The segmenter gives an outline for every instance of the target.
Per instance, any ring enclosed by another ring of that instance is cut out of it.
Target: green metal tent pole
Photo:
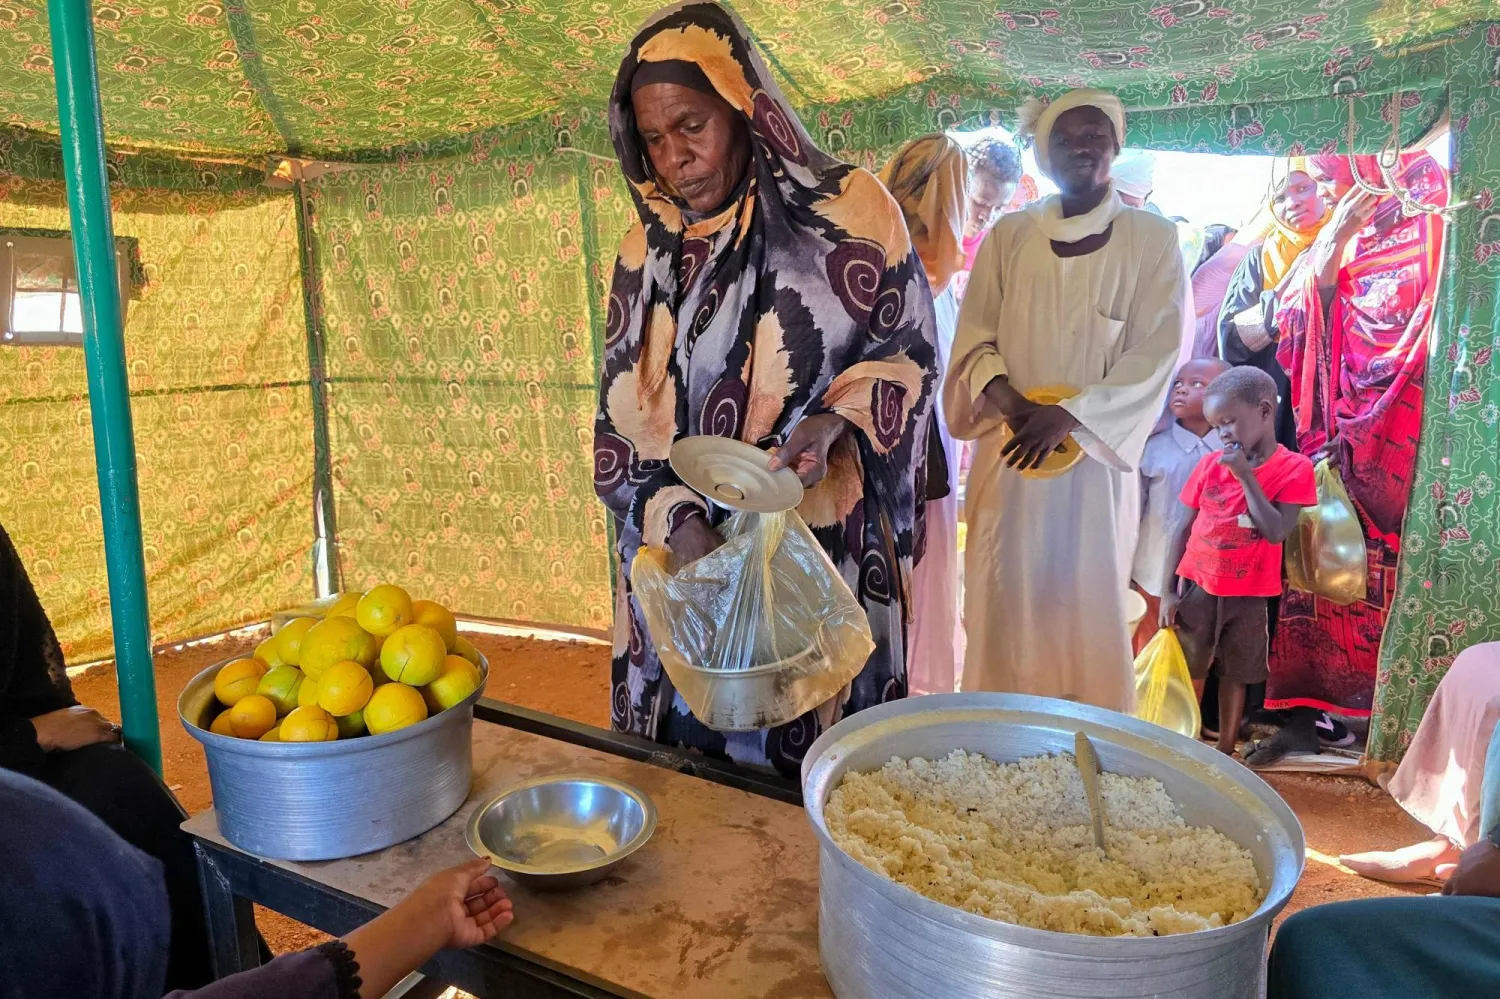
[[[67,190],[84,329],[84,346],[105,547],[116,666],[125,744],[161,773],[161,752],[154,684],[134,442],[124,344],[120,285],[107,182],[90,0],[49,0],[48,6]]]

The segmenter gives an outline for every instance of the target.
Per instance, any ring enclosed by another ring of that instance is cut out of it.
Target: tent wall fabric
[[[473,615],[587,628],[609,625],[611,528],[593,495],[589,457],[599,343],[613,253],[632,211],[607,138],[603,108],[621,50],[659,0],[484,0],[244,2],[169,0],[147,7],[95,0],[94,11],[118,233],[133,237],[150,281],[131,304],[127,330],[145,512],[154,635],[171,639],[236,624],[312,594],[314,427],[326,416],[339,563],[347,587],[393,577]],[[1490,0],[1163,0],[1153,5],[1084,0],[1021,13],[976,0],[823,5],[734,1],[820,146],[870,168],[913,135],[940,128],[1009,123],[1023,98],[1085,84],[1118,90],[1131,110],[1129,144],[1148,148],[1280,155],[1347,147],[1373,153],[1394,135],[1409,144],[1450,114],[1455,142],[1455,200],[1472,199],[1454,231],[1429,373],[1424,435],[1397,602],[1386,635],[1371,756],[1398,760],[1442,672],[1461,647],[1500,636],[1500,516],[1495,513],[1500,386],[1491,378],[1500,278],[1500,137],[1487,125],[1500,109],[1500,33]],[[0,347],[0,511],[31,564],[75,662],[109,652],[108,619],[81,363],[64,348]],[[38,0],[0,0],[0,65],[0,123],[0,226],[66,229],[45,5]],[[287,155],[342,164],[305,184],[308,246],[299,248],[294,196],[260,188],[268,158]],[[313,413],[305,323],[322,334],[327,412]],[[303,315],[301,257],[319,307]]]
[[[165,641],[209,633],[265,617],[263,609],[306,600],[311,590],[311,424],[302,298],[292,200],[252,188],[206,191],[196,171],[180,170],[168,182],[184,179],[198,190],[120,186],[113,191],[116,234],[134,239],[144,286],[133,280],[126,322],[153,641]],[[0,357],[0,513],[26,563],[71,663],[108,657],[112,649],[100,514],[82,350],[74,347],[3,346]],[[49,164],[47,150],[14,143],[0,151],[0,227],[66,232],[69,221],[63,186],[52,180],[25,180],[19,172],[30,164]]]

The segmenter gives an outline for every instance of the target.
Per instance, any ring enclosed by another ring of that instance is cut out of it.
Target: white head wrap
[[[1045,174],[1051,176],[1048,148],[1052,128],[1057,118],[1065,112],[1078,107],[1095,107],[1104,113],[1114,126],[1116,142],[1123,145],[1125,138],[1125,113],[1123,104],[1115,95],[1088,87],[1069,91],[1047,105],[1035,98],[1028,99],[1019,110],[1018,135],[1032,137],[1038,165]]]
[[[1117,192],[1123,195],[1145,199],[1154,191],[1154,158],[1151,153],[1139,150],[1130,150],[1121,154],[1114,162],[1111,169],[1111,175]]]

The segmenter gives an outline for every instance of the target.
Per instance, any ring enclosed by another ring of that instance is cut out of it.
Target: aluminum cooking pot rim
[[[803,802],[825,861],[829,856],[857,878],[871,879],[888,900],[925,919],[1011,945],[1039,950],[1124,959],[1145,950],[1160,953],[1162,949],[1190,951],[1217,946],[1228,937],[1265,932],[1269,919],[1287,903],[1305,868],[1305,840],[1299,820],[1277,793],[1256,774],[1246,768],[1237,776],[1241,785],[1255,795],[1294,835],[1290,837],[1297,856],[1296,876],[1278,887],[1274,881],[1251,917],[1230,925],[1186,933],[1155,937],[1114,936],[1104,937],[1034,928],[998,920],[939,902],[862,865],[833,841],[823,813],[826,796],[834,789],[830,771],[838,760],[823,762],[829,748],[859,730],[893,717],[942,714],[958,721],[973,713],[1000,711],[1045,716],[1058,728],[1076,727],[1109,744],[1121,734],[1157,742],[1206,766],[1219,763],[1216,750],[1158,726],[1113,711],[1069,701],[1028,695],[983,693],[926,695],[881,704],[849,716],[819,736],[805,755],[802,766]]]
[[[637,788],[622,781],[581,772],[573,772],[534,777],[508,786],[482,802],[474,809],[465,825],[465,839],[475,854],[489,858],[493,865],[508,872],[549,877],[583,874],[603,867],[615,865],[636,852],[650,840],[658,824],[658,812],[650,797]],[[497,856],[486,848],[478,833],[478,827],[484,814],[499,801],[532,787],[571,781],[582,781],[612,788],[627,796],[643,809],[642,829],[615,852],[587,865],[565,871],[516,863]]]
[[[476,690],[450,709],[429,716],[422,721],[387,733],[326,742],[264,742],[213,733],[188,719],[187,712],[189,695],[196,698],[199,688],[206,682],[211,689],[213,677],[221,667],[246,657],[237,656],[211,665],[200,672],[185,686],[177,701],[178,719],[191,736],[207,747],[220,748],[243,755],[273,758],[312,758],[368,751],[415,738],[443,723],[445,715],[471,707],[483,694],[489,674],[488,658],[480,653],[481,682]]]

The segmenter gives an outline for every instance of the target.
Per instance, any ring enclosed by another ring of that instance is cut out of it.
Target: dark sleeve
[[[360,999],[361,982],[357,961],[342,940],[336,940],[313,949],[281,956],[262,967],[235,974],[196,990],[181,990],[170,993],[164,999],[261,999],[266,996],[281,999]]]
[[[60,646],[16,550],[5,530],[0,526],[0,767],[35,776],[45,759],[30,718],[76,704],[67,681]]]
[[[1231,278],[1218,318],[1219,357],[1233,365],[1254,364],[1265,348],[1253,349],[1245,345],[1235,321],[1240,314],[1260,306],[1267,323],[1274,314],[1274,298],[1272,293],[1263,290],[1263,271],[1260,253],[1253,250],[1243,258]]]

